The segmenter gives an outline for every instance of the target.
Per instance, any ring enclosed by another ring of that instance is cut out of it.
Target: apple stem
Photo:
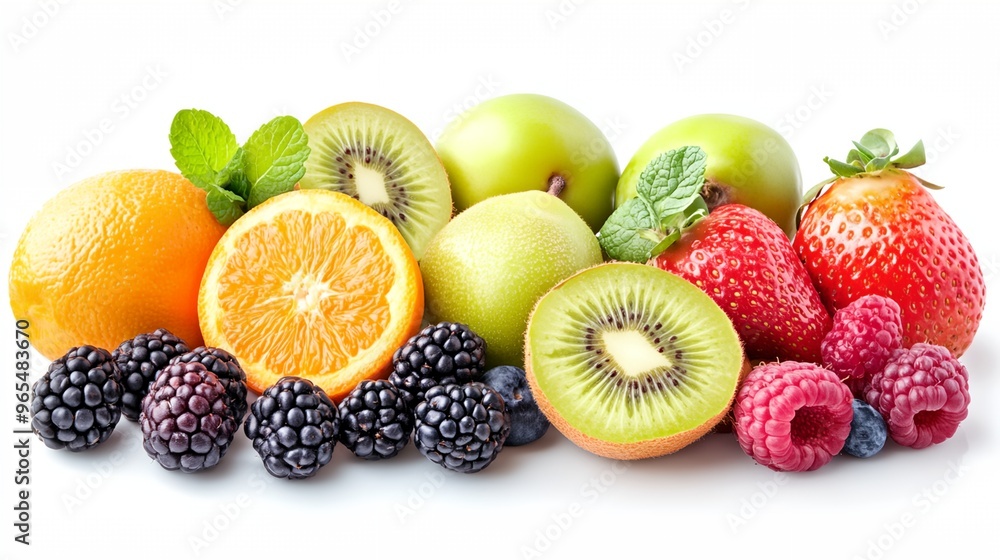
[[[700,193],[707,206],[710,211],[718,207],[731,202],[731,188],[727,186],[710,179],[706,179],[703,185]]]
[[[564,189],[566,185],[566,182],[564,178],[557,174],[553,174],[549,179],[547,193],[557,197],[559,197],[561,193]]]

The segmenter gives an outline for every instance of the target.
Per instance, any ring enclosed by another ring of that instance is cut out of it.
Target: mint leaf
[[[680,224],[679,229],[684,229],[693,225],[698,221],[705,217],[709,214],[709,209],[703,198],[699,197],[694,200],[689,207],[684,210],[682,223]]]
[[[705,179],[707,156],[701,148],[696,146],[685,146],[661,154],[652,160],[642,172],[636,188],[638,196],[646,199],[659,217],[663,218],[681,211],[688,207],[699,195]]]
[[[219,172],[219,185],[239,196],[244,201],[248,199],[252,185],[248,179],[244,170],[245,164],[245,153],[243,148],[239,148],[234,156],[223,171]]]
[[[172,121],[170,133],[171,153],[179,170],[187,178],[198,187],[208,190],[213,186],[219,186],[218,175],[233,158],[239,148],[235,136],[227,125],[219,118],[204,110],[186,109],[178,112]]]
[[[244,214],[243,205],[244,199],[232,192],[226,190],[218,186],[213,186],[208,189],[207,202],[208,207],[219,223],[225,226],[229,226]]]
[[[602,227],[598,237],[603,250],[613,259],[643,263],[662,252],[681,237],[684,228],[688,227],[707,214],[707,207],[700,195],[705,179],[707,156],[701,148],[696,146],[686,146],[662,153],[652,160],[641,173],[636,188],[637,195],[615,210]]]
[[[256,206],[269,198],[292,190],[295,184],[305,173],[305,162],[310,152],[307,136],[301,123],[293,117],[281,116],[272,120],[253,133],[243,147],[244,153],[244,173],[251,186],[247,200],[249,209]]]
[[[651,258],[663,252],[681,238],[682,233],[680,229],[672,230],[672,231],[662,238],[650,251],[650,258]]]
[[[616,260],[644,263],[651,257],[652,250],[664,236],[658,229],[657,220],[647,202],[637,197],[628,200],[621,206],[615,210],[602,227],[598,235],[600,244],[609,257]]]
[[[223,168],[216,172],[215,183],[216,185],[225,187],[231,182],[234,175],[242,172],[244,157],[242,148],[238,148],[233,156]]]

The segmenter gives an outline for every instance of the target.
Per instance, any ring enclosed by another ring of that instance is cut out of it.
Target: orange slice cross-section
[[[401,234],[390,221],[362,203],[343,194],[309,189],[280,195],[251,210],[230,227],[211,254],[202,282],[199,298],[199,318],[206,344],[233,352],[245,370],[250,388],[259,393],[288,374],[308,378],[323,388],[332,399],[342,399],[360,380],[384,376],[390,370],[392,353],[419,329],[423,308],[423,288],[418,265]]]

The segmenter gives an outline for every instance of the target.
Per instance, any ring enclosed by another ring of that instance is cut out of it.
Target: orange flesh
[[[363,226],[347,228],[342,217],[334,214],[312,214],[302,211],[285,211],[270,222],[254,226],[238,240],[219,278],[219,306],[227,317],[242,309],[242,321],[224,321],[223,331],[227,340],[251,361],[265,363],[269,368],[281,371],[340,370],[353,357],[376,341],[390,318],[390,308],[386,297],[394,281],[393,269],[375,233]],[[297,247],[298,253],[288,252],[288,247]]]
[[[339,400],[364,379],[384,377],[391,367],[392,352],[418,330],[423,311],[423,289],[417,262],[393,223],[360,202],[342,194],[315,190],[291,192],[271,199],[247,213],[227,231],[211,256],[199,294],[199,314],[206,344],[228,350],[237,357],[246,372],[248,386],[259,393],[286,375],[301,376],[319,384],[333,400]]]

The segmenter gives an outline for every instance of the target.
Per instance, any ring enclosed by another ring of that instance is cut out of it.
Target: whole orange
[[[86,344],[113,350],[122,341],[159,328],[168,329],[194,347],[202,344],[197,309],[199,284],[209,256],[225,230],[206,207],[206,193],[177,173],[155,170],[128,170],[99,175],[76,183],[49,200],[29,222],[16,247],[10,271],[9,295],[14,318],[30,320],[30,340],[38,352],[53,360],[75,346]]]

